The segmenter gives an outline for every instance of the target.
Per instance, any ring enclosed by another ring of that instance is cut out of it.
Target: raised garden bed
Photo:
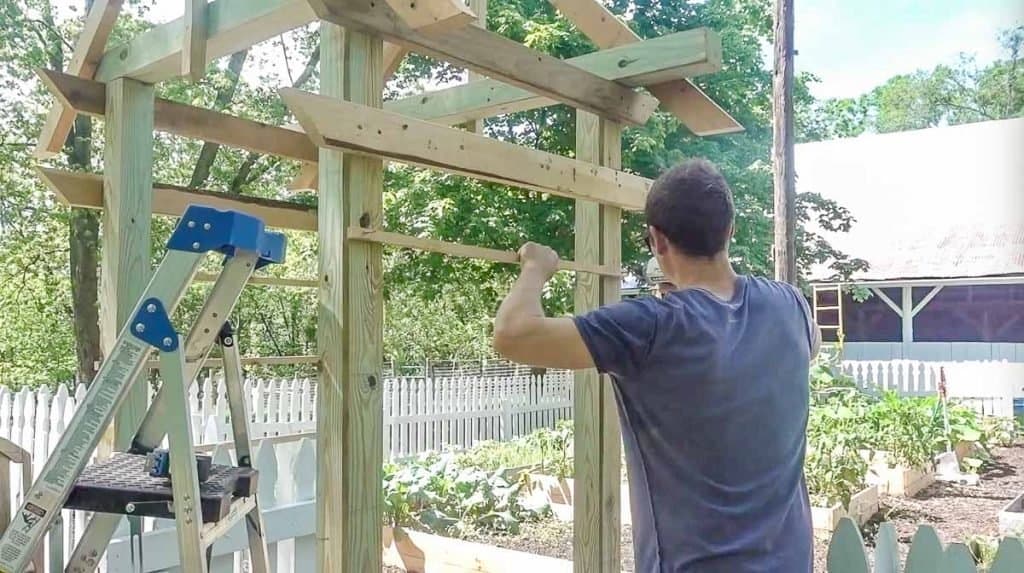
[[[573,521],[573,494],[574,482],[573,478],[563,478],[542,474],[531,473],[526,475],[529,481],[529,489],[533,491],[540,490],[547,498],[551,506],[553,515],[561,521]],[[620,493],[620,519],[622,524],[631,524],[631,514],[629,500],[628,483],[622,482]]]
[[[887,452],[864,452],[869,464],[866,481],[869,485],[877,485],[880,493],[889,495],[911,497],[931,484],[935,482],[934,468],[930,467],[920,468],[909,468],[902,465],[889,463]]]
[[[832,533],[838,525],[841,518],[849,516],[859,525],[864,525],[879,511],[879,491],[877,485],[870,485],[851,497],[848,509],[844,509],[839,502],[829,507],[811,507],[813,527],[816,533]]]
[[[570,560],[501,548],[489,545],[398,528],[384,527],[382,532],[384,549],[383,562],[386,568],[411,573],[520,573],[526,571],[533,573],[573,573],[573,564]]]
[[[1024,537],[1024,492],[1012,500],[1000,510],[998,517],[999,531],[1001,535]]]

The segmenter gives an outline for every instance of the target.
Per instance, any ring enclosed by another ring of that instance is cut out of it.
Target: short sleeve
[[[656,335],[658,310],[656,299],[631,299],[599,308],[586,314],[574,317],[575,324],[598,370],[619,377],[629,377],[637,373],[646,361],[651,349]]]
[[[815,337],[814,331],[817,326],[807,300],[799,289],[791,285],[787,285],[795,298],[802,318],[806,326],[806,330],[808,341],[809,349],[813,352]]]

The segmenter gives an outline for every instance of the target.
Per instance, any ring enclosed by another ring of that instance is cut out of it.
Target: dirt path
[[[904,555],[918,524],[927,523],[935,526],[943,542],[964,541],[973,535],[994,536],[998,534],[997,514],[999,509],[1024,490],[1024,443],[1010,448],[998,448],[994,450],[995,463],[983,472],[979,486],[969,487],[936,482],[911,499],[883,496],[881,513],[865,529],[865,538],[870,546],[878,521],[885,519],[895,524]],[[478,534],[471,536],[470,540],[506,548],[568,559],[572,559],[572,524],[551,520],[533,524],[524,524],[521,534],[517,536],[485,535]],[[633,571],[631,531],[626,527],[623,532],[622,541],[623,571]],[[815,544],[815,572],[821,573],[825,571],[827,540],[817,540]]]

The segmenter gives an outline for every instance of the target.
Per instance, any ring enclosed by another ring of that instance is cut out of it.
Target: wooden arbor
[[[390,233],[382,228],[383,160],[397,161],[576,199],[576,261],[565,261],[562,268],[577,272],[576,309],[581,312],[618,299],[621,262],[621,211],[641,209],[650,181],[619,170],[622,126],[643,124],[660,104],[698,134],[726,133],[741,128],[686,79],[721,68],[721,45],[713,31],[698,29],[642,41],[595,0],[550,0],[603,50],[563,62],[471,24],[479,17],[459,0],[244,0],[188,0],[184,17],[148,30],[125,45],[103,50],[121,1],[95,1],[67,75],[45,70],[41,75],[57,99],[40,141],[39,156],[59,151],[76,112],[107,118],[103,178],[42,168],[41,176],[64,202],[72,206],[103,209],[103,333],[112,339],[149,277],[150,215],[179,215],[190,202],[234,208],[261,216],[270,226],[320,232],[319,315],[320,388],[318,409],[317,528],[319,571],[362,573],[381,570],[382,360],[381,244],[514,263],[514,253]],[[321,22],[321,95],[283,89],[281,93],[302,128],[271,126],[154,97],[153,83],[180,75],[200,77],[208,62],[320,18]],[[610,386],[593,372],[580,372],[576,397],[575,570],[619,571],[619,430]],[[319,206],[315,209],[286,202],[237,197],[152,182],[152,139],[154,129],[292,159],[318,172]],[[572,159],[505,143],[449,126],[557,103],[577,107],[577,154]],[[465,85],[383,103],[383,83],[407,49],[464,66],[480,77]],[[118,446],[137,429],[146,394],[141,390],[129,399],[135,408],[116,420]]]

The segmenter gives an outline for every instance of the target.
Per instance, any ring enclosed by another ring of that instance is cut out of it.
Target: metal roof
[[[830,232],[811,226],[842,252],[868,261],[872,268],[853,275],[854,281],[1024,275],[1024,118],[797,145],[796,150],[797,192],[815,192],[849,210],[855,221],[849,233]],[[811,270],[811,280],[825,280],[833,273],[823,266]]]

